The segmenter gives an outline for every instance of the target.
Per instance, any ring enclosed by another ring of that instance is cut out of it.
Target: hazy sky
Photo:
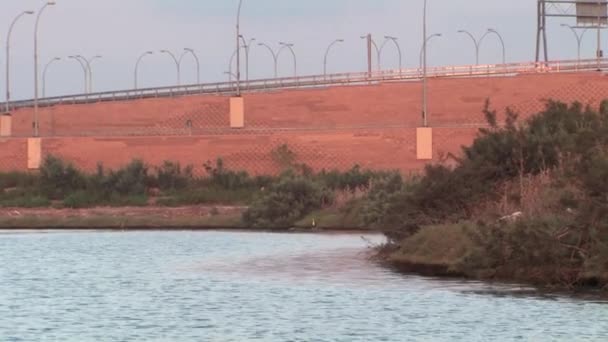
[[[136,59],[143,51],[169,49],[178,55],[186,47],[196,49],[202,64],[201,77],[204,82],[224,81],[229,58],[234,50],[235,17],[238,0],[57,0],[57,5],[47,8],[41,19],[39,34],[40,71],[51,58],[79,54],[86,56],[103,55],[94,65],[94,90],[98,91],[133,88],[133,70]],[[365,43],[358,37],[370,32],[380,43],[385,35],[397,36],[403,50],[405,67],[417,67],[422,38],[421,28],[422,0],[244,0],[242,16],[242,33],[276,47],[281,40],[295,43],[299,74],[321,74],[323,69],[323,56],[327,45],[339,37],[346,41],[332,50],[328,65],[330,72],[364,71],[366,67]],[[455,31],[465,28],[478,36],[491,27],[501,32],[507,44],[507,59],[511,62],[531,61],[534,57],[536,18],[536,0],[429,0],[429,33],[442,33],[443,37],[429,44],[429,65],[460,65],[474,63],[474,48],[471,39]],[[25,16],[15,27],[11,41],[11,72],[13,99],[33,98],[33,29],[35,16]],[[83,72],[77,61],[64,59],[50,67],[47,77],[47,96],[80,93],[83,88]],[[176,67],[168,55],[158,54],[144,58],[140,68],[140,87],[146,87],[176,84]],[[9,23],[20,11],[28,9],[37,10],[45,3],[41,0],[0,0],[0,60],[1,70],[0,99],[4,100],[4,68],[6,60],[4,50]],[[558,25],[564,21],[557,18],[550,20],[550,59],[576,59],[576,44],[573,34]],[[273,77],[273,59],[267,50],[254,45],[250,58],[250,78]],[[498,63],[502,59],[498,39],[490,35],[481,48],[481,63]],[[195,62],[187,56],[182,66],[182,83],[195,83]],[[291,76],[293,66],[291,56],[285,52],[280,58],[279,75]],[[583,42],[584,57],[595,56],[595,33],[587,33]],[[397,51],[389,45],[383,54],[383,66],[397,67]]]

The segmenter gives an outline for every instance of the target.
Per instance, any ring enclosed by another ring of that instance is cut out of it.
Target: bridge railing
[[[369,72],[343,73],[250,80],[241,80],[241,91],[245,93],[250,92],[259,92],[295,88],[313,88],[344,85],[373,84],[385,82],[408,81],[417,81],[422,79],[422,68],[410,68],[408,69],[398,69]],[[546,62],[540,62],[455,66],[427,67],[427,77],[431,78],[450,77],[473,77],[508,76],[520,74],[569,72],[602,70],[608,68],[608,59],[589,59],[585,60],[573,60]],[[235,80],[226,82],[149,88],[111,91],[51,97],[39,99],[39,106],[44,107],[62,104],[83,104],[110,101],[120,101],[149,98],[157,98],[204,94],[212,94],[223,95],[236,93],[237,88]],[[30,107],[34,106],[34,99],[11,102],[11,109]]]

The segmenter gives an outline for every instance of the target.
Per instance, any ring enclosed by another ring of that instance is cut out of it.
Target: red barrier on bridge
[[[298,161],[309,164],[317,169],[348,168],[355,164],[383,169],[419,170],[424,164],[416,160],[415,128],[421,123],[421,84],[415,81],[366,86],[351,86],[316,89],[291,90],[245,95],[246,129],[234,130],[229,128],[229,98],[210,95],[100,103],[83,105],[60,105],[40,109],[40,121],[43,155],[52,154],[62,156],[91,171],[99,161],[110,167],[117,167],[134,158],[140,158],[152,164],[159,164],[166,159],[194,165],[202,172],[202,163],[222,156],[230,168],[247,170],[253,173],[275,172],[276,168],[269,153],[280,144],[287,144],[298,156]],[[542,109],[544,99],[555,99],[568,102],[576,100],[595,106],[604,98],[608,98],[608,77],[601,73],[588,72],[567,74],[541,74],[506,77],[455,78],[431,79],[429,83],[430,123],[434,128],[434,153],[436,161],[442,154],[458,152],[461,146],[471,143],[478,128],[485,124],[482,109],[487,98],[500,113],[508,105],[525,117]],[[14,138],[0,142],[0,170],[24,169],[22,139]],[[31,135],[32,108],[21,108],[13,114],[13,135],[20,138]]]

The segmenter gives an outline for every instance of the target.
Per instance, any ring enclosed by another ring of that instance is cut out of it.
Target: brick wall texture
[[[154,166],[166,160],[178,161],[184,165],[193,165],[198,173],[203,173],[202,163],[222,157],[229,168],[246,170],[254,174],[275,173],[279,167],[271,157],[271,150],[285,143],[296,153],[298,162],[307,164],[316,169],[346,169],[356,164],[375,169],[398,169],[404,172],[417,172],[425,164],[416,160],[416,127],[421,124],[421,82],[403,82],[360,86],[349,86],[320,89],[298,89],[245,95],[245,129],[229,129],[229,97],[208,95],[109,102],[81,105],[64,104],[40,109],[40,126],[43,156],[51,154],[64,158],[87,170],[93,170],[99,162],[110,168],[118,167],[137,157]],[[541,110],[545,100],[577,101],[594,106],[608,96],[608,77],[601,73],[574,73],[570,74],[538,74],[496,78],[431,79],[429,83],[429,123],[434,129],[434,160],[438,161],[449,153],[458,154],[462,146],[472,143],[479,127],[485,125],[482,110],[486,98],[502,117],[505,107],[511,107],[524,118]],[[13,113],[13,137],[0,140],[0,171],[23,170],[27,167],[27,137],[31,136],[33,109],[25,108]]]

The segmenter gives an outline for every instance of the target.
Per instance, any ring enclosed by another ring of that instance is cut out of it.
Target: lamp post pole
[[[181,65],[182,61],[185,56],[185,55],[190,54],[194,57],[196,63],[197,77],[197,85],[200,84],[200,62],[198,57],[193,49],[189,48],[184,48],[184,51],[180,57],[179,61],[180,69],[181,72]]]
[[[266,48],[271,54],[273,58],[274,64],[274,78],[278,78],[277,54],[274,51],[270,46],[264,43],[259,43],[258,46],[262,46]]]
[[[290,43],[280,42],[279,44],[282,46],[278,53],[277,54],[277,61],[281,53],[284,49],[289,49],[293,57],[294,67],[294,77],[297,77],[297,60],[296,55],[293,49],[294,44]]]
[[[43,68],[42,83],[42,97],[45,98],[46,98],[46,77],[47,71],[51,64],[52,64],[57,61],[59,61],[62,59],[58,57],[55,57],[46,64],[44,70]]]
[[[79,59],[85,63],[88,74],[88,82],[87,86],[88,88],[87,92],[92,94],[93,86],[93,76],[91,64],[97,59],[99,59],[103,57],[100,55],[93,56],[92,58],[88,59],[84,57],[81,55],[75,55],[74,57]],[[68,57],[72,58],[72,56]]]
[[[240,30],[240,17],[243,0],[239,0],[238,10],[237,14],[236,31],[236,47],[237,69],[236,74],[237,92],[237,96],[241,97],[240,80],[240,41],[241,37]]]
[[[88,94],[88,68],[86,64],[86,61],[83,62],[80,55],[74,55],[72,56],[68,56],[68,59],[73,59],[77,61],[79,63],[83,70],[84,78],[84,94]]]
[[[423,57],[424,49],[433,38],[441,37],[443,35],[438,33],[436,34],[430,35],[426,40],[422,47],[421,46],[420,55],[420,66],[422,69],[423,63]]]
[[[381,55],[384,48],[388,42],[393,42],[397,49],[398,53],[399,60],[399,64],[400,76],[402,72],[402,51],[398,42],[398,38],[397,37],[389,36],[385,36],[385,40],[380,49],[379,54],[379,62],[380,64]]]
[[[580,66],[581,56],[582,40],[584,36],[588,29],[584,29],[581,34],[578,33],[575,28],[567,24],[561,24],[560,26],[569,28],[575,36],[575,37],[577,41],[577,64],[579,64]]]
[[[138,71],[139,65],[141,61],[144,57],[148,55],[152,55],[153,53],[152,51],[148,51],[140,55],[140,56],[137,60],[134,70],[134,89],[137,90],[138,88]]]
[[[39,136],[39,119],[38,106],[39,108],[38,99],[38,83],[39,79],[38,70],[38,30],[40,18],[45,9],[49,6],[56,5],[55,1],[48,1],[39,11],[37,17],[34,30],[34,85],[35,89],[34,94],[34,120],[33,124],[34,128],[34,136],[37,137]]]
[[[31,15],[35,13],[32,11],[23,11],[13,20],[9,28],[6,44],[6,107],[5,109],[6,113],[10,113],[10,41],[12,32],[15,25],[18,20],[25,15]]]
[[[479,65],[479,54],[481,41],[483,40],[483,37],[478,41],[469,31],[465,30],[460,30],[456,32],[460,33],[465,34],[470,37],[474,44],[475,48],[475,65]]]
[[[241,34],[240,39],[243,45],[242,44],[241,48],[245,49],[246,55],[246,68],[245,70],[246,76],[247,81],[249,77],[249,52],[248,54],[249,49],[249,45],[253,43],[256,39],[257,38],[251,38],[248,43],[242,35]],[[229,71],[224,73],[229,75],[229,77],[233,77],[231,76],[236,74],[232,72],[232,65],[236,56],[240,55],[239,48],[234,51],[230,59],[229,66]],[[240,88],[240,82],[238,82],[239,84],[239,90]]]
[[[492,33],[496,35],[498,37],[502,47],[502,61],[503,65],[506,65],[506,48],[505,43],[502,36],[497,30],[490,28],[489,28],[486,34],[486,35]]]
[[[427,98],[427,40],[428,42],[427,35],[427,0],[424,0],[423,11],[423,72],[423,114],[422,112],[423,120],[423,127],[428,127]]]
[[[160,53],[164,53],[169,55],[173,60],[176,66],[177,78],[177,85],[179,86],[181,85],[180,66],[180,65],[179,61],[173,53],[167,50],[160,50]]]
[[[249,55],[250,49],[253,43],[256,39],[257,38],[252,38],[247,42],[246,43],[243,37],[243,46],[244,44],[246,62],[245,69],[246,78],[247,84],[249,81]]]
[[[87,64],[89,72],[89,92],[92,93],[93,91],[93,76],[92,65],[95,60],[100,59],[103,57],[100,55],[96,55],[89,59],[85,59],[86,62],[87,60]]]
[[[344,40],[342,39],[336,39],[330,44],[326,50],[324,58],[324,78],[327,74],[327,61],[328,55],[331,49],[335,44],[344,42]]]
[[[369,39],[370,44],[375,48],[377,61],[377,66],[379,72],[381,70],[380,61],[380,50],[378,46],[373,38],[371,38],[371,35],[366,35],[368,36],[361,36],[360,38],[365,40]]]

